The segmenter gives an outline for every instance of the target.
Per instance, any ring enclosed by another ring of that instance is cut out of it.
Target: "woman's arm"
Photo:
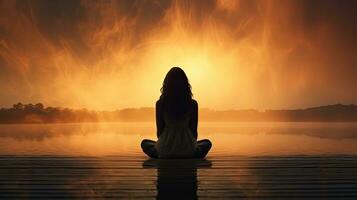
[[[162,106],[159,99],[156,103],[156,121],[157,133],[157,137],[158,139],[163,131],[165,125],[164,122],[163,117]]]
[[[198,104],[194,99],[193,102],[193,106],[192,115],[190,119],[190,123],[189,126],[195,139],[197,139],[198,135],[197,131],[198,121]]]

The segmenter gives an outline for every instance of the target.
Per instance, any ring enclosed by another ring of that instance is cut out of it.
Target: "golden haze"
[[[357,96],[353,91],[355,69],[350,67],[356,62],[349,53],[335,50],[348,50],[340,36],[340,21],[330,19],[326,13],[318,13],[320,17],[305,18],[310,14],[302,1],[254,1],[218,0],[201,2],[195,1],[74,1],[68,5],[44,5],[40,2],[31,1],[19,3],[15,1],[1,1],[0,36],[1,80],[3,93],[0,104],[7,106],[17,102],[42,102],[46,105],[103,110],[110,110],[127,107],[153,106],[160,94],[159,90],[166,72],[173,66],[181,66],[186,72],[193,87],[193,92],[201,107],[209,107],[219,109],[252,108],[291,108],[333,103],[356,103]],[[337,71],[335,64],[339,61],[341,65]],[[331,8],[326,6],[320,10]]]

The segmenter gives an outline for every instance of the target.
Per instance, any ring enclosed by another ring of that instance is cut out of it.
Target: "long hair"
[[[160,99],[162,102],[164,111],[171,117],[177,119],[181,119],[187,114],[190,109],[192,105],[192,97],[191,86],[187,77],[185,73],[181,68],[177,67],[173,67],[167,74],[163,82],[163,85],[161,89],[161,94]]]

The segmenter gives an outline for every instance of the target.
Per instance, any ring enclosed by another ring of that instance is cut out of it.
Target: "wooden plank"
[[[191,159],[153,160],[147,160],[143,157],[137,156],[72,157],[58,156],[0,156],[0,198],[48,198],[139,198],[172,197],[215,198],[236,198],[240,197],[255,198],[285,198],[289,197],[302,198],[357,198],[357,156],[275,156],[261,156],[257,157],[237,156],[211,156],[208,161]]]

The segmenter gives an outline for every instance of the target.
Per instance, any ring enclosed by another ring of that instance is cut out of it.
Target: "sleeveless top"
[[[193,157],[195,153],[197,145],[196,139],[194,138],[191,130],[189,127],[189,116],[182,120],[169,119],[166,115],[164,115],[165,127],[156,144],[156,148],[158,153],[159,158],[184,158]]]

